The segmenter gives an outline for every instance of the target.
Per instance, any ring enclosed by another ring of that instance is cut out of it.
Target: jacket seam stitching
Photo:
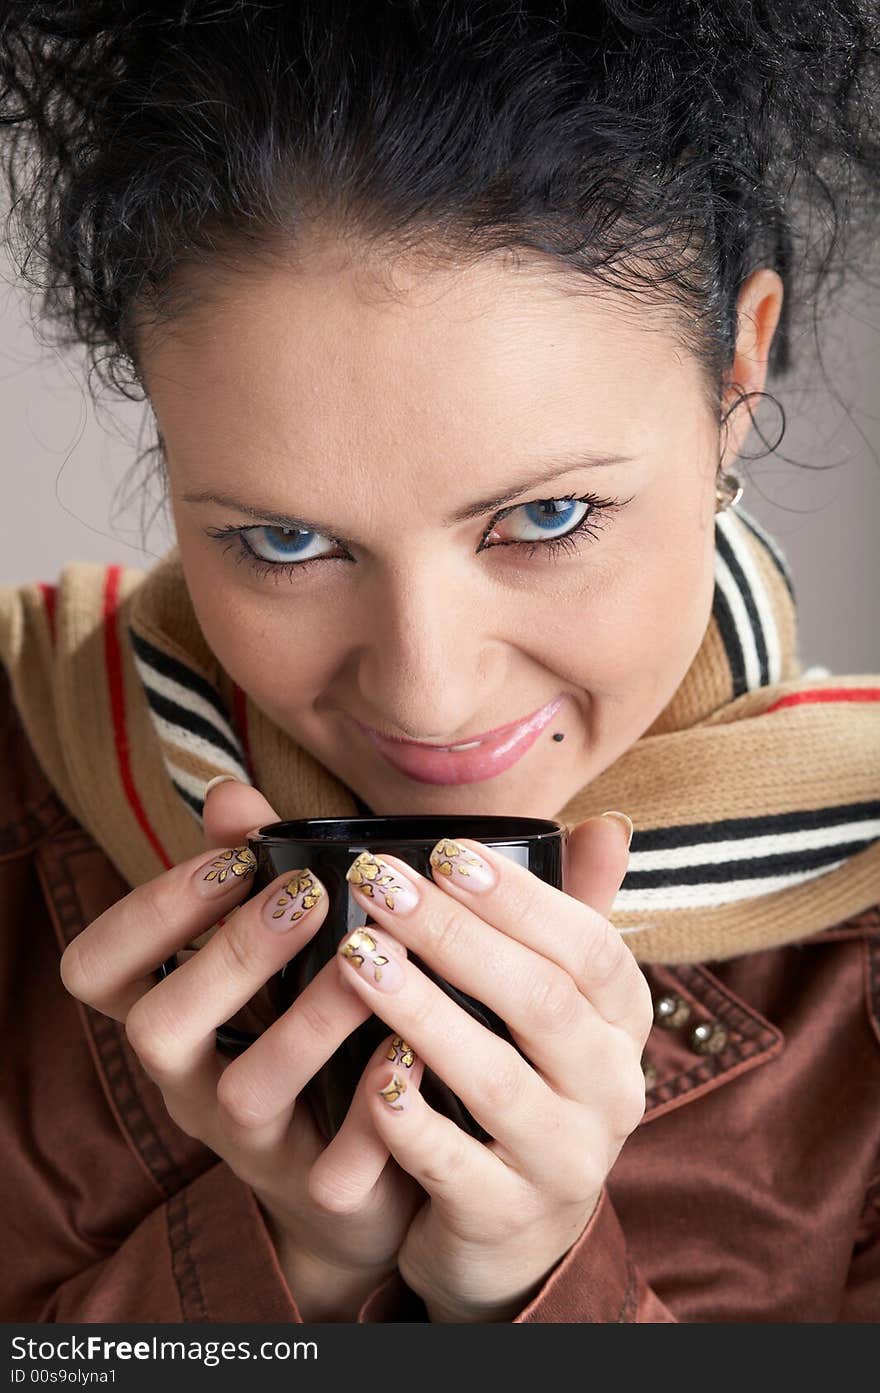
[[[761,1056],[769,1052],[772,1042],[763,1043],[756,1041],[749,1041],[749,1048],[727,1049],[714,1056],[708,1056],[693,1066],[669,1077],[660,1084],[656,1084],[647,1092],[651,1105],[655,1106],[677,1099],[683,1094],[732,1071],[739,1065],[757,1062]]]
[[[178,1292],[182,1315],[186,1321],[207,1320],[208,1316],[204,1295],[192,1249],[192,1244],[186,1189],[177,1192],[167,1204],[167,1229],[172,1261],[172,1269]]]
[[[176,1163],[143,1103],[120,1037],[121,1025],[115,1020],[86,1005],[84,1009],[85,1022],[103,1066],[107,1085],[114,1098],[131,1143],[146,1166],[152,1178],[166,1198],[173,1193],[173,1181],[180,1178],[181,1168]],[[54,911],[65,941],[70,943],[82,927],[84,915],[76,890],[76,880],[68,866],[69,855],[90,843],[81,842],[80,848],[75,843],[60,851],[39,858]]]
[[[703,989],[700,993],[693,992],[702,998],[708,1010],[729,1021],[741,1036],[757,1043],[763,1041],[768,1044],[778,1033],[769,1023],[758,1019],[721,988],[708,972],[697,966],[678,970],[685,983],[689,978],[698,977]]]
[[[623,1299],[614,1323],[632,1323],[636,1307],[635,1297],[636,1279],[636,1269],[631,1258],[627,1255],[626,1264],[627,1279]]]
[[[25,855],[56,831],[70,814],[54,794],[50,793],[40,801],[25,809],[21,817],[0,829],[0,857],[7,859]]]
[[[781,1041],[781,1033],[770,1024],[751,1015],[748,1009],[723,990],[706,970],[696,965],[680,965],[674,974],[700,1005],[727,1025],[737,1035],[716,1055],[703,1057],[690,1066],[655,1084],[647,1091],[645,1121],[649,1120],[653,1111],[678,1100],[685,1094],[732,1071],[741,1072],[741,1068],[758,1062],[760,1055],[770,1053]]]
[[[180,1171],[141,1102],[129,1061],[113,1027],[119,1024],[109,1018],[102,1018],[89,1008],[90,1024],[104,1063],[107,1078],[132,1141],[145,1161],[155,1181],[166,1195],[172,1194],[169,1181]]]

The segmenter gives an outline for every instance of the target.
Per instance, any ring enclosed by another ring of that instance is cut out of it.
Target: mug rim
[[[421,844],[451,834],[440,830],[434,838],[431,832],[399,835],[390,830],[386,835],[376,828],[378,824],[395,820],[397,815],[352,816],[300,819],[284,819],[252,829],[245,835],[248,842],[272,845],[284,845],[292,842],[327,847],[362,840],[357,834],[378,836],[389,844]],[[495,843],[534,843],[568,834],[568,827],[557,820],[514,815],[462,814],[457,817],[444,814],[401,815],[411,822],[456,827],[461,836],[468,837],[467,823],[476,825],[487,822],[532,824],[533,830],[478,835],[473,839],[483,841],[488,845]],[[303,833],[283,833],[276,829],[345,822],[351,826],[351,833],[337,838]]]

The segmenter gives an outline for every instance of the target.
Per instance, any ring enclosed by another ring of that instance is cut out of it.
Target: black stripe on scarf
[[[769,685],[769,663],[766,641],[751,587],[728,538],[724,534],[721,529],[716,528],[717,551],[727,565],[737,588],[740,592],[749,620],[755,643],[756,652],[760,667],[760,686]],[[733,695],[734,699],[747,691],[744,668],[742,668],[739,680],[742,684],[739,690],[735,681]],[[733,617],[725,602],[730,630],[734,627]],[[742,645],[737,635],[740,661],[742,657]]]
[[[766,835],[789,833],[839,825],[857,821],[869,821],[880,815],[880,801],[871,800],[819,809],[792,811],[776,814],[738,817],[645,830],[636,829],[632,849],[642,851],[668,850],[693,846],[698,843],[708,843]]]
[[[858,834],[858,824],[880,819],[880,799],[833,807],[746,818],[735,818],[676,827],[665,827],[634,833],[631,854],[685,850],[694,851],[729,840],[733,841],[762,836],[776,837],[779,843],[777,849],[759,854],[743,854],[724,861],[660,867],[650,870],[629,869],[620,887],[629,890],[657,888],[661,886],[717,883],[801,873],[845,860],[876,840],[875,831]],[[809,848],[785,844],[786,839],[808,830],[829,830],[855,823],[852,836],[846,841]]]
[[[172,778],[172,783],[177,792],[186,805],[195,813],[200,821],[202,820],[204,811],[205,799],[196,799],[175,780]]]
[[[745,663],[741,640],[728,601],[722,589],[716,582],[713,603],[713,614],[721,636],[730,670],[732,686],[732,700],[742,695],[747,691]]]
[[[207,720],[154,690],[145,682],[145,689],[149,704],[154,713],[176,727],[181,728],[202,739],[216,751],[219,757],[226,756],[243,765],[242,751],[237,748],[214,726]]]
[[[215,687],[192,669],[155,647],[129,626],[128,632],[134,651],[144,664],[152,668],[160,675],[174,681],[192,691],[213,707],[227,724],[231,724],[230,717]]]
[[[774,853],[737,860],[661,868],[649,872],[628,870],[620,887],[626,890],[644,890],[661,887],[708,884],[728,884],[740,880],[757,880],[785,875],[795,875],[843,862],[863,849],[874,840],[874,835],[833,845],[794,850],[786,848]]]
[[[736,514],[738,519],[764,547],[783,580],[792,600],[796,605],[796,595],[792,572],[782,552],[771,535],[765,531],[755,519],[739,505],[736,506]]]

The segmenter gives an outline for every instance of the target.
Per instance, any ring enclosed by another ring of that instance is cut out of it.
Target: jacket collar
[[[782,1032],[750,1005],[736,995],[704,965],[691,964],[674,967],[655,965],[643,969],[652,989],[655,1008],[655,1021],[642,1058],[646,1077],[646,1108],[641,1125],[714,1091],[744,1073],[765,1064],[782,1050],[784,1042]]]

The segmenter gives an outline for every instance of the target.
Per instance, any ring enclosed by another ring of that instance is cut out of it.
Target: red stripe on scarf
[[[784,707],[807,703],[830,703],[848,701],[880,701],[880,688],[829,688],[818,690],[808,690],[787,694],[768,707],[762,714],[769,714]]]
[[[175,864],[166,853],[149,821],[134,784],[129,755],[129,744],[126,721],[122,657],[116,626],[116,614],[121,565],[115,564],[106,567],[103,613],[105,648],[105,663],[110,699],[115,745],[121,782],[135,816],[151,845],[165,868],[169,869]]]
[[[57,590],[56,585],[38,581],[38,587],[42,593],[49,626],[52,644],[54,649],[56,639],[55,624],[56,596]]]

